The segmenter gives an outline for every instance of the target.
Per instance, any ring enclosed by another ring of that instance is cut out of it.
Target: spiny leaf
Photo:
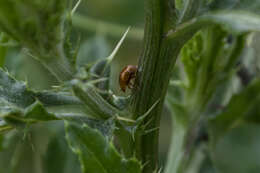
[[[55,116],[55,115],[48,112],[45,109],[39,102],[36,102],[23,110],[19,109],[16,109],[12,107],[9,108],[11,109],[7,112],[1,112],[1,116],[4,120],[6,122],[11,125],[15,127],[18,126],[24,126],[28,123],[31,123],[44,121],[59,120],[59,118]]]
[[[27,88],[26,84],[18,81],[16,80],[6,73],[1,69],[0,70],[0,97],[1,97],[11,104],[13,104],[20,107],[26,107],[33,103],[35,100],[33,96],[33,93],[29,90]]]
[[[92,116],[102,118],[107,118],[112,117],[118,114],[120,112],[116,108],[111,105],[98,94],[92,86],[86,86],[86,90],[83,90],[79,83],[78,84],[74,84],[73,87],[74,94],[84,103],[90,112],[92,112]]]
[[[56,120],[60,119],[55,116],[55,115],[48,112],[46,110],[40,103],[36,101],[35,103],[26,108],[24,115],[24,118],[27,119],[38,121],[44,121]]]
[[[83,173],[97,173],[95,172],[104,173],[141,173],[141,166],[136,159],[131,159],[128,160],[122,157],[116,150],[112,143],[97,130],[89,127],[85,124],[82,125],[75,123],[66,122],[66,137],[72,149],[79,157],[81,164]]]
[[[28,48],[28,54],[37,59],[60,81],[63,81],[71,79],[74,72],[74,68],[70,65],[62,47],[63,41],[63,28],[66,5],[67,1],[59,0],[47,0],[43,1],[33,0],[19,0],[15,1],[11,0],[0,0],[0,29],[7,33],[11,37],[19,42],[24,47]]]
[[[44,106],[57,106],[74,105],[82,105],[82,102],[77,98],[71,94],[67,92],[65,92],[44,91],[40,92],[35,92],[34,95]]]
[[[86,115],[70,113],[56,113],[48,112],[40,102],[36,101],[35,103],[31,105],[24,109],[20,109],[15,107],[9,106],[7,110],[1,109],[0,112],[0,117],[3,119],[0,124],[0,132],[3,132],[11,130],[14,128],[20,127],[24,128],[28,124],[44,122],[52,121],[57,120],[66,120],[76,122],[83,122],[87,124],[91,127],[96,128],[98,127],[103,133],[107,135],[111,135],[111,131],[110,129],[114,127],[113,124],[113,120],[108,120],[105,122],[101,120],[92,119],[87,117]]]
[[[260,5],[260,1],[258,0],[249,0],[251,1],[245,0],[223,0],[221,1],[217,0],[213,0],[213,2],[208,6],[210,7],[209,10],[232,10],[230,9],[239,10],[244,10],[256,13],[260,14],[259,13]]]
[[[17,40],[23,43],[30,48],[36,52],[40,52],[42,54],[50,52],[50,48],[52,49],[58,45],[61,40],[62,36],[62,23],[66,2],[59,0],[48,0],[44,1],[30,0],[24,0],[26,1],[19,0],[15,1],[9,0],[0,0],[0,26],[4,31]],[[12,11],[12,13],[9,12]]]
[[[197,22],[200,24],[204,23],[209,25],[212,24],[218,24],[228,31],[238,34],[241,33],[256,31],[260,31],[260,16],[256,14],[250,12],[244,11],[232,11],[228,12],[224,11],[218,11],[218,12],[207,14],[198,18]]]
[[[68,93],[62,92],[45,91],[41,92],[37,92],[30,90],[24,82],[18,81],[11,76],[6,72],[4,72],[1,68],[0,70],[0,93],[1,99],[5,101],[6,103],[19,107],[23,108],[27,107],[33,103],[37,100],[38,100],[46,106],[68,105],[82,105],[81,101],[80,100]]]
[[[83,105],[83,103],[78,99],[70,94],[62,92],[57,93],[49,91],[40,92],[36,92],[29,90],[25,83],[18,81],[13,78],[7,73],[0,69],[0,94],[1,98],[0,107],[0,116],[6,121],[2,121],[0,125],[0,131],[4,131],[9,130],[17,126],[24,126],[28,123],[34,123],[43,121],[62,120],[66,119],[67,120],[83,121],[90,124],[92,120],[88,119],[86,116],[73,113],[73,112],[65,114],[59,113],[51,113],[44,108],[50,106]]]
[[[188,33],[192,33],[211,25],[219,25],[223,27],[226,31],[237,34],[245,33],[255,31],[260,31],[260,17],[259,13],[260,5],[259,1],[255,3],[255,5],[253,1],[245,1],[241,2],[236,2],[235,5],[231,5],[230,9],[228,11],[223,7],[218,7],[206,10],[203,13],[195,14],[183,23],[177,26],[174,30],[169,32],[168,35],[170,38],[174,38],[179,37],[177,38],[185,37]],[[224,6],[226,7],[229,5],[225,4]],[[247,5],[242,6],[243,3]],[[217,2],[219,1],[214,1]]]

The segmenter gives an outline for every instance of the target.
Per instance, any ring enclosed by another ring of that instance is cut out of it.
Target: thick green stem
[[[173,33],[176,32],[176,26],[171,26],[172,15],[176,13],[172,12],[176,9],[170,6],[170,0],[146,0],[146,22],[144,36],[144,46],[142,54],[139,61],[137,77],[135,84],[135,88],[133,92],[132,103],[132,109],[134,116],[133,118],[136,119],[141,116],[151,108],[153,104],[159,100],[159,104],[153,109],[143,123],[146,125],[144,130],[150,130],[149,134],[142,131],[137,131],[135,143],[135,153],[138,159],[140,159],[145,165],[142,173],[150,173],[158,169],[158,142],[159,130],[151,130],[154,129],[158,129],[164,101],[173,67],[181,49],[187,40],[189,40],[196,31],[191,30],[182,37],[168,37],[169,30],[173,28]]]
[[[145,113],[155,102],[160,101],[157,105],[151,112],[144,122],[145,126],[145,130],[155,129],[159,127],[161,114],[171,72],[181,48],[183,44],[183,41],[169,40],[165,37],[169,28],[168,21],[169,10],[168,1],[164,0],[146,0],[146,20],[144,40],[144,48],[139,61],[138,72],[136,82],[136,86],[133,94],[132,105],[135,120],[136,119]],[[145,165],[142,173],[150,173],[154,171],[158,168],[158,141],[159,131],[155,130],[144,135],[142,131],[137,132],[135,143],[135,154]]]
[[[159,99],[161,99],[160,103],[150,114],[149,119],[153,118],[149,124],[147,128],[153,128],[159,126],[161,107],[162,107],[162,102],[161,93],[155,93],[154,90],[160,86],[153,85],[153,81],[157,78],[160,72],[156,64],[160,50],[161,39],[162,37],[161,4],[160,0],[146,0],[146,21],[144,37],[144,47],[143,52],[139,61],[139,66],[136,83],[135,91],[133,97],[133,112],[136,119],[143,114]],[[143,169],[143,173],[150,173],[154,171],[157,167],[158,160],[158,130],[155,131],[143,136],[142,131],[140,134],[136,134],[135,151],[137,158],[141,160],[145,165]]]

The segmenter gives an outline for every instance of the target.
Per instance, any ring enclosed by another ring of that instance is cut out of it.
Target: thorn
[[[135,141],[135,136],[134,129],[131,134],[131,136],[134,143]]]
[[[158,173],[161,173],[162,171],[162,166],[158,171]]]
[[[149,160],[145,162],[142,166],[143,169],[146,165],[148,165],[150,161]]]
[[[71,12],[71,16],[73,16],[73,15],[76,11],[81,2],[81,0],[78,0],[78,1],[74,7]]]
[[[121,46],[121,45],[126,37],[130,29],[130,27],[128,27],[126,31],[118,43],[113,51],[109,56],[110,57],[107,57],[108,62],[106,63],[108,64],[112,61],[118,51]]]
[[[172,86],[183,86],[183,82],[179,80],[170,80],[169,84]]]
[[[50,87],[52,87],[52,88],[56,89],[60,88],[60,86],[54,85]]]
[[[33,58],[38,60],[39,59],[28,51],[30,50],[24,49],[23,48],[22,53],[25,53],[23,54],[27,55]]]
[[[116,119],[120,121],[130,122],[135,123],[137,121],[123,117],[116,115]]]
[[[132,128],[134,129],[131,130],[131,136],[133,141],[135,142],[135,132],[137,131],[137,127],[136,126]]]
[[[109,79],[106,77],[102,78],[101,78],[89,81],[86,83],[91,85],[95,84],[106,81]]]
[[[159,98],[151,107],[150,109],[149,107],[149,109],[145,114],[141,116],[137,119],[137,123],[141,123],[149,114],[155,107],[159,102],[160,100]]]
[[[28,76],[25,76],[25,81],[24,81],[26,86],[28,86]]]
[[[149,121],[148,121],[143,125],[144,129],[151,123],[154,118],[153,116],[150,120],[149,118]]]
[[[147,134],[160,129],[158,128],[160,127],[156,127],[145,131],[146,132],[142,135],[147,135]]]

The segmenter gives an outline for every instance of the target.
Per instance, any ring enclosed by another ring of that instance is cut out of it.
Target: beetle
[[[133,88],[133,80],[135,80],[137,71],[137,66],[133,65],[126,65],[128,66],[124,67],[120,73],[119,78],[119,84],[122,91],[125,92],[127,87],[131,89]]]

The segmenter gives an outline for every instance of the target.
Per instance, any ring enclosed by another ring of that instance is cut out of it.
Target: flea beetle
[[[131,89],[132,89],[134,84],[133,83],[135,79],[137,70],[137,66],[131,65],[127,65],[127,66],[123,68],[124,69],[120,72],[119,79],[119,84],[122,91],[125,92],[127,87]]]

